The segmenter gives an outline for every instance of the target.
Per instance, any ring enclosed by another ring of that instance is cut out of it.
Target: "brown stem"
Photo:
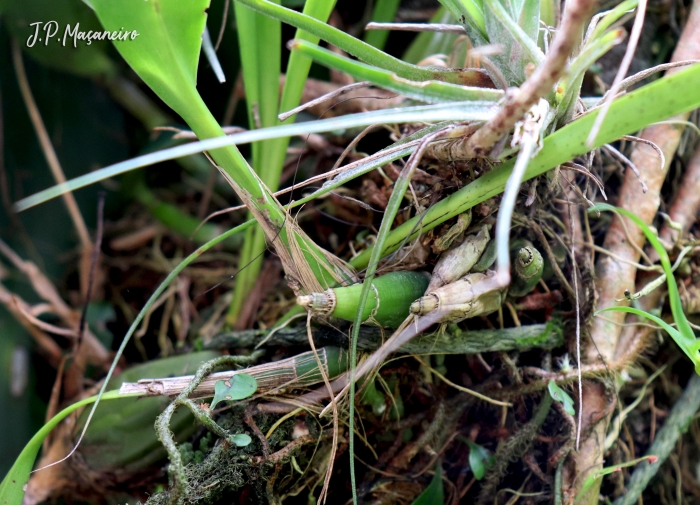
[[[552,92],[554,86],[567,69],[567,60],[569,56],[580,41],[583,28],[588,20],[597,2],[590,0],[568,0],[566,4],[564,15],[556,36],[544,62],[510,98],[506,98],[506,102],[493,118],[489,121],[470,138],[466,149],[474,155],[485,155],[524,115],[539,99]]]
[[[685,168],[683,180],[675,197],[669,211],[669,215],[673,221],[679,224],[682,229],[682,233],[686,233],[695,221],[697,216],[700,211],[700,149],[697,149]],[[677,236],[678,232],[665,225],[660,234],[660,238],[671,243]]]
[[[649,189],[644,195],[635,174],[630,172],[626,174],[617,205],[635,212],[644,222],[651,223],[657,212],[660,199],[660,192],[667,170],[659,171],[657,155],[647,144],[640,143],[635,145],[630,159],[638,168]],[[616,299],[622,298],[624,289],[634,287],[637,268],[629,263],[620,261],[610,254],[599,257],[596,268],[598,299],[598,310],[617,305]],[[600,358],[609,362],[613,361],[619,344],[624,317],[622,313],[611,313],[605,318],[594,318],[591,330],[591,342],[588,346],[587,355],[589,362],[597,362]],[[579,451],[575,457],[576,471],[570,474],[576,475],[575,487],[577,493],[590,473],[602,467],[604,454],[600,441],[604,439],[609,422],[609,415],[603,417],[583,440]],[[639,248],[644,244],[644,237],[640,229],[628,221],[629,241],[620,220],[614,220],[606,235],[604,248],[620,258],[636,263],[640,259]],[[672,61],[700,58],[700,1],[696,1],[693,5],[687,24],[674,52]],[[663,124],[650,127],[644,130],[641,137],[654,143],[661,148],[667,160],[671,160],[679,143],[683,128],[676,125]],[[592,384],[584,390],[583,409],[599,408],[611,401],[602,387],[596,387]],[[579,501],[582,505],[598,503],[599,481]],[[685,114],[681,119],[689,117]]]

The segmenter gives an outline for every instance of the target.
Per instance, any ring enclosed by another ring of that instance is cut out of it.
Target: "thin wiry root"
[[[617,158],[628,166],[634,173],[642,185],[642,190],[644,194],[649,190],[643,179],[639,170],[630,159],[625,156],[619,151],[610,145],[606,145],[602,147],[613,156]]]

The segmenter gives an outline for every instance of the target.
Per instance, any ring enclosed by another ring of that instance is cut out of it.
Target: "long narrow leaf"
[[[544,54],[537,45],[536,39],[532,39],[516,22],[506,10],[500,0],[485,0],[488,8],[488,12],[492,13],[498,20],[510,36],[528,55],[532,63],[539,64],[544,60]],[[504,42],[500,41],[501,45]]]
[[[482,45],[489,42],[486,33],[486,26],[482,2],[477,0],[440,0],[440,3],[444,5],[452,14],[457,19],[464,25],[467,30],[469,36],[475,45]]]
[[[639,226],[646,238],[659,255],[660,261],[666,277],[670,305],[673,316],[678,329],[675,333],[669,332],[676,342],[692,361],[698,374],[700,374],[700,356],[698,350],[700,343],[689,323],[683,309],[677,284],[673,273],[673,269],[668,254],[654,231],[635,214],[626,209],[603,203],[591,207],[590,211],[606,210],[616,212],[626,217]],[[614,309],[621,309],[625,307],[614,307]]]
[[[565,79],[561,81],[557,91],[557,99],[560,103],[558,108],[557,119],[558,123],[569,121],[575,111],[585,73],[600,57],[624,39],[624,32],[621,28],[606,33],[602,36],[592,40],[574,60],[570,65],[569,72]],[[563,96],[560,94],[563,89]]]
[[[123,398],[127,395],[119,395],[117,391],[106,392],[102,391],[97,395],[83,400],[68,407],[51,419],[30,441],[20,455],[0,486],[0,505],[21,505],[24,494],[23,486],[27,481],[37,455],[43,441],[53,428],[69,414],[78,408],[90,404],[95,403],[86,423],[88,422],[101,398],[107,399]],[[151,296],[132,323],[117,351],[112,365],[104,381],[103,389],[107,385],[118,362],[131,337],[138,327],[146,313],[150,311],[154,303],[184,268],[200,257],[207,250],[237,233],[242,231],[255,222],[249,221],[223,234],[197,249],[172,270]]]
[[[100,169],[62,184],[49,188],[17,202],[14,208],[19,212],[40,204],[60,195],[133,170],[176,158],[232,145],[239,145],[267,139],[339,130],[383,123],[390,124],[416,122],[451,121],[486,121],[493,116],[493,104],[486,102],[479,103],[469,102],[410,107],[399,109],[388,109],[323,120],[280,126],[235,134],[187,144],[141,156]]]
[[[700,96],[697,92],[697,83],[700,79],[700,65],[695,65],[682,71],[663,78],[619,98],[612,104],[608,118],[604,124],[596,141],[596,147],[612,142],[625,135],[630,134],[658,121],[700,107]],[[513,167],[514,160],[509,160],[431,207],[423,216],[413,218],[392,231],[386,243],[385,255],[393,252],[407,239],[415,238],[419,232],[425,232],[488,199],[501,193]],[[570,123],[545,139],[542,150],[530,162],[523,180],[526,181],[589,151],[585,141],[599,111],[595,110]],[[352,260],[351,264],[356,268],[366,267],[372,250],[371,246]]]
[[[249,128],[270,127],[278,124],[279,78],[281,63],[281,22],[256,12],[237,2],[235,6],[241,61],[241,68],[246,96]],[[226,319],[230,326],[234,325],[258,277],[262,264],[262,253],[265,248],[265,234],[262,228],[254,227],[247,230],[242,250],[238,260],[238,268],[242,269],[236,283]],[[278,139],[269,139],[252,144],[252,166],[264,184],[273,191],[278,189],[286,147],[280,144]]]
[[[362,81],[369,81],[378,86],[426,103],[442,103],[458,101],[489,101],[496,102],[503,97],[503,91],[485,88],[462,86],[439,81],[414,82],[400,77],[394,73],[341,56],[328,50],[304,41],[292,41],[289,46],[292,51],[297,51],[307,55],[319,63],[333,69],[342,71]]]
[[[97,401],[97,394],[75,403],[67,407],[50,419],[32,438],[24,448],[5,477],[0,485],[0,505],[21,505],[25,494],[25,488],[37,456],[45,439],[54,428],[69,415],[76,410]],[[127,397],[125,395],[119,395],[119,391],[110,391],[102,395],[102,399],[109,400]]]
[[[304,30],[336,46],[369,64],[392,71],[404,78],[416,81],[440,80],[457,84],[478,86],[486,84],[485,74],[478,70],[454,71],[440,69],[420,67],[406,63],[385,53],[370,45],[340,30],[334,28],[311,17],[277,5],[266,0],[235,0],[255,10]]]
[[[626,14],[628,12],[636,8],[638,4],[638,0],[625,0],[606,13],[602,17],[591,32],[589,39],[594,40],[599,37],[610,27]]]

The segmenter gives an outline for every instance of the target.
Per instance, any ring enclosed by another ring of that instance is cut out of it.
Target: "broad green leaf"
[[[188,2],[173,0],[126,0],[119,2],[108,0],[95,0],[91,3],[106,30],[116,30],[124,26],[138,32],[139,36],[132,40],[114,42],[117,49],[132,68],[157,95],[183,118],[199,138],[208,138],[224,136],[222,129],[207,107],[196,89],[197,67],[209,0],[195,0]],[[260,181],[235,146],[230,145],[223,149],[218,149],[210,153],[216,163],[224,172],[240,198],[261,218],[263,213],[273,222],[281,224],[285,217],[278,203],[270,200],[268,191]],[[286,243],[286,233],[281,241]]]
[[[209,408],[214,409],[217,404],[222,401],[234,401],[244,399],[253,395],[257,389],[257,381],[253,376],[243,373],[234,375],[231,379],[225,381],[221,380],[216,382],[215,387],[215,393]]]
[[[495,465],[495,458],[491,452],[486,448],[469,440],[467,440],[470,449],[469,458],[469,463],[475,478],[480,481],[485,475],[486,471]]]
[[[566,412],[571,415],[575,415],[574,403],[570,395],[554,382],[555,381],[550,380],[548,384],[548,390],[551,397],[556,401],[562,404]]]
[[[199,99],[196,89],[196,79],[201,43],[201,38],[206,22],[206,10],[209,6],[209,0],[190,0],[186,2],[180,2],[173,0],[121,0],[117,2],[110,0],[91,0],[92,5],[105,30],[136,30],[139,34],[134,40],[114,41],[114,45],[130,66],[158,96],[177,112],[183,116],[191,107],[189,101]]]
[[[245,447],[249,445],[252,441],[252,439],[249,435],[245,434],[237,434],[230,436],[228,440],[232,443],[238,447]]]
[[[444,504],[444,492],[442,480],[442,467],[440,462],[438,461],[434,475],[428,487],[413,501],[412,505],[440,505]]]

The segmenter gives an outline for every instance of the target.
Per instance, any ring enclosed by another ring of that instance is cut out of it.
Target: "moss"
[[[259,469],[251,467],[247,462],[249,457],[245,450],[219,440],[205,457],[201,451],[194,452],[194,460],[189,462],[185,467],[185,472],[188,484],[185,490],[181,504],[212,504],[217,503],[246,484],[253,486],[258,493],[264,493],[264,481],[260,478]],[[147,505],[158,505],[168,503],[170,495],[169,491],[163,491],[149,498]],[[244,460],[241,456],[245,456]]]
[[[193,504],[204,505],[233,502],[237,493],[245,486],[252,488],[252,494],[261,498],[250,502],[266,502],[266,490],[267,480],[273,470],[269,465],[255,466],[250,464],[251,458],[262,455],[262,445],[243,421],[244,407],[235,406],[217,416],[216,422],[231,433],[248,433],[252,438],[252,443],[245,447],[239,448],[220,439],[208,431],[198,439],[178,445],[182,456],[187,483],[181,503],[185,505]],[[269,439],[270,451],[276,451],[287,445],[292,439],[292,432],[297,422],[304,418],[296,417],[287,420],[275,429]],[[266,434],[277,420],[277,416],[260,415],[254,419],[262,433]],[[167,504],[170,497],[170,490],[164,490],[150,497],[146,505],[156,505]],[[317,423],[309,422],[307,426],[311,434],[315,436],[320,435]],[[303,467],[309,463],[305,454],[300,454],[297,461]]]
[[[555,318],[547,322],[545,330],[533,336],[518,338],[516,342],[519,348],[524,350],[528,350],[532,348],[542,347],[545,343],[550,346],[552,335],[555,335],[557,342],[556,347],[563,343],[563,331],[561,321]]]

